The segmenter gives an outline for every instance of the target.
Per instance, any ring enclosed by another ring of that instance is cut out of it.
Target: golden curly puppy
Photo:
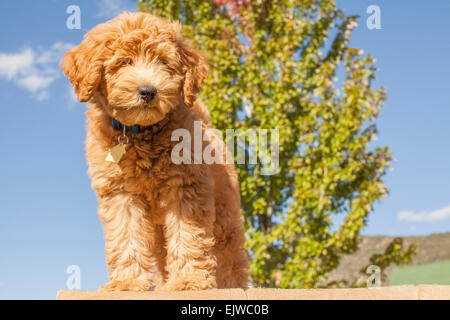
[[[193,134],[194,121],[202,120],[202,130],[211,129],[208,111],[197,97],[208,68],[205,58],[182,38],[180,25],[146,13],[125,13],[89,31],[80,45],[67,52],[62,61],[62,69],[71,81],[80,102],[88,102],[86,151],[92,185],[97,194],[99,206],[98,213],[104,226],[107,263],[110,280],[102,290],[147,290],[155,284],[157,289],[172,290],[190,290],[216,288],[248,287],[248,258],[244,247],[244,233],[241,219],[238,180],[233,164],[220,163],[176,164],[171,157],[173,147],[180,142],[171,140],[174,130],[182,128]],[[209,144],[225,145],[216,135],[211,142],[202,142],[201,149]],[[225,160],[226,146],[220,156]]]

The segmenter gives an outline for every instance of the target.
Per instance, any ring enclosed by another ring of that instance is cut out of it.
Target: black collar
[[[123,124],[117,120],[111,117],[111,123],[113,128],[117,130],[128,132],[137,133],[139,133],[158,127],[158,125],[166,123],[165,122],[166,118],[163,119],[153,124],[148,126],[134,125],[129,126]]]

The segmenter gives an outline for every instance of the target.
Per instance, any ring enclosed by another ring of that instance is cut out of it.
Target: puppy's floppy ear
[[[61,68],[72,84],[80,102],[85,102],[89,101],[97,88],[101,79],[104,60],[103,55],[104,45],[97,41],[91,40],[88,35],[80,45],[68,51],[64,56],[61,62]]]
[[[180,51],[181,59],[183,66],[183,71],[185,75],[184,79],[183,88],[183,95],[184,103],[187,107],[191,108],[193,105],[201,88],[202,83],[204,79],[207,75],[209,68],[208,64],[205,58],[200,51],[196,50],[190,45],[184,41],[180,41]]]

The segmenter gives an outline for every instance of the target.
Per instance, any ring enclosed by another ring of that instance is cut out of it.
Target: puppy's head
[[[202,55],[183,40],[180,23],[167,21],[147,13],[131,13],[125,12],[114,19],[97,26],[88,33],[81,44],[67,52],[62,61],[62,69],[71,81],[80,102],[86,102],[93,99],[103,107],[108,114],[126,125],[150,125],[164,118],[167,113],[182,101],[188,107],[192,107],[208,69],[207,63]]]

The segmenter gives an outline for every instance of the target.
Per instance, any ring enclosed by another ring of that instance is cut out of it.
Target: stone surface
[[[63,290],[57,292],[57,300],[246,300],[247,298],[244,290],[240,289],[213,289],[215,290],[193,291],[159,291],[137,292],[110,292],[88,291],[77,291]]]
[[[419,285],[418,288],[419,299],[422,300],[450,300],[450,286],[448,285]]]
[[[417,288],[413,286],[399,286],[397,287],[391,287],[373,288],[369,289],[365,288],[345,289],[261,289],[250,289],[246,290],[248,299],[253,300],[394,300],[399,299],[410,300],[414,300],[418,299],[418,295]]]
[[[246,290],[238,289],[218,289],[202,291],[180,291],[176,292],[160,291],[138,292],[110,292],[88,291],[76,291],[62,290],[57,293],[57,300],[382,300],[426,300],[431,299],[446,300],[450,299],[450,286],[434,285],[422,285],[420,286],[399,286],[375,288],[337,289],[285,289],[255,288]]]

